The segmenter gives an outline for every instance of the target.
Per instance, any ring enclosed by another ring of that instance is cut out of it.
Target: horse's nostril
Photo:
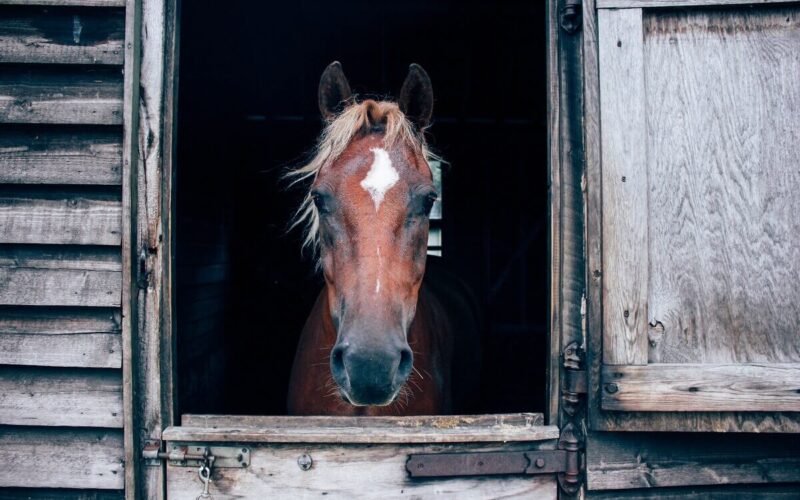
[[[334,375],[335,376],[344,372],[344,353],[347,347],[343,345],[336,345],[332,351],[331,356],[331,368]]]
[[[408,348],[403,348],[401,351],[400,360],[397,371],[397,378],[404,380],[410,375],[413,365],[413,356],[412,351]]]

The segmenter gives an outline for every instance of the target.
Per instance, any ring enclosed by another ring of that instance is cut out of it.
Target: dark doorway
[[[183,2],[181,16],[176,195],[176,281],[179,401],[181,413],[284,414],[288,377],[299,332],[323,281],[300,253],[300,233],[286,233],[287,223],[303,194],[303,189],[287,190],[280,177],[285,168],[303,162],[322,126],[315,101],[320,72],[333,60],[340,60],[355,92],[395,96],[411,62],[420,63],[432,77],[436,101],[429,143],[450,164],[444,168],[443,261],[470,284],[485,307],[483,386],[480,411],[489,413],[545,410],[548,298],[548,213],[546,105],[545,5],[527,1],[458,1],[332,2],[320,1],[215,3],[197,0]]]

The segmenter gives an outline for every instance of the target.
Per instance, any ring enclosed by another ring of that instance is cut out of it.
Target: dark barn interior
[[[308,258],[300,256],[300,232],[287,232],[287,225],[303,194],[303,189],[287,189],[280,175],[288,167],[302,163],[322,127],[316,101],[318,78],[328,62],[340,60],[355,92],[395,96],[411,62],[420,63],[432,77],[436,99],[433,124],[428,135],[432,148],[450,163],[444,169],[443,261],[470,284],[484,306],[482,390],[478,412],[544,411],[546,394],[548,295],[548,201],[546,140],[545,6],[526,1],[457,1],[335,2],[300,0],[293,2],[230,2],[223,7],[207,1],[183,2],[181,8],[176,191],[176,282],[179,403],[181,413],[284,414],[289,371],[302,325],[323,282]]]

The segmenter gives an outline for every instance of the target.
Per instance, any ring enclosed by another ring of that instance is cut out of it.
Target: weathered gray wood
[[[121,237],[121,203],[118,194],[76,191],[38,191],[5,189],[0,192],[0,239],[0,243],[83,244],[90,245],[119,245]]]
[[[642,250],[647,248],[647,190],[644,61],[641,9],[626,10],[598,12],[599,33],[600,101],[602,120],[601,141],[602,149],[603,285],[603,362],[609,364],[647,364],[647,312],[648,254]]]
[[[427,443],[532,441],[558,438],[558,428],[554,426],[544,426],[542,414],[509,414],[504,415],[449,416],[433,417],[267,417],[200,415],[183,415],[182,426],[169,428],[164,431],[164,439],[186,441],[205,441],[296,443]]]
[[[15,8],[0,9],[0,62],[7,63],[97,64],[121,64],[123,59],[124,12],[120,9],[87,10],[82,9]]]
[[[121,258],[117,247],[99,247],[62,245],[56,246],[28,245],[14,245],[12,246],[0,246],[0,267],[8,267],[38,269],[63,269],[105,271],[121,271]]]
[[[651,277],[649,287],[650,361],[668,363],[800,363],[798,335],[800,308],[796,283],[800,283],[800,179],[800,134],[800,84],[800,7],[794,6],[737,10],[656,11],[645,19],[646,84],[648,91],[647,119],[651,208],[649,212]]]
[[[59,68],[32,66],[10,66],[0,73],[0,123],[91,124],[120,124],[122,116],[122,76],[119,68]]]
[[[0,267],[0,305],[31,305],[116,307],[120,305],[121,283],[121,273],[117,271],[94,271],[75,269],[44,269],[13,267]]]
[[[94,7],[125,7],[125,0],[0,0],[0,5],[31,5],[54,6],[71,6]]]
[[[2,366],[0,370],[0,424],[7,425],[81,427],[102,427],[111,428],[122,427],[122,388],[121,375],[118,370],[62,370],[12,367]]]
[[[586,452],[588,489],[592,490],[646,488],[697,485],[795,482],[800,481],[800,440],[797,436],[727,435],[681,436],[673,434],[595,433],[588,436]]]
[[[49,335],[102,333],[119,334],[121,318],[119,309],[101,308],[77,308],[69,307],[47,308],[23,307],[1,307],[0,312],[0,333],[7,334],[45,334]]]
[[[121,134],[117,129],[109,128],[78,130],[59,128],[23,129],[6,127],[0,131],[0,183],[43,184],[90,184],[117,185],[121,184],[122,156]]]
[[[123,497],[123,491],[107,490],[90,490],[84,489],[80,490],[58,489],[7,488],[0,488],[0,500],[106,500],[121,500]]]
[[[123,451],[121,430],[44,428],[31,428],[7,426],[0,428],[0,480],[0,487],[123,489]]]
[[[613,384],[614,391],[604,390],[602,394],[602,407],[607,410],[626,411],[751,411],[762,409],[773,411],[800,411],[800,363],[794,364],[750,364],[746,365],[674,364],[652,364],[644,366],[605,366],[602,375],[604,389]]]
[[[612,8],[616,9],[635,8],[676,7],[697,7],[710,6],[743,5],[771,4],[785,3],[791,0],[597,0],[597,8],[602,9]]]
[[[765,485],[731,485],[699,486],[628,490],[623,490],[588,491],[585,498],[603,500],[650,500],[654,499],[663,500],[667,499],[674,500],[773,500],[777,499],[784,500],[797,500],[800,484],[795,484]]]
[[[109,333],[88,333],[76,335],[39,335],[4,333],[0,333],[0,363],[10,365],[46,366],[53,367],[121,368],[121,335]]]
[[[242,469],[215,469],[210,491],[215,499],[254,498],[302,498],[315,497],[340,499],[361,498],[429,498],[435,496],[463,499],[506,498],[533,498],[545,500],[557,498],[557,487],[554,475],[481,478],[456,478],[426,481],[411,481],[404,467],[410,453],[419,453],[496,450],[497,446],[463,445],[340,446],[332,445],[298,446],[293,444],[251,448],[251,465]],[[190,468],[168,466],[167,483],[167,497],[171,500],[195,499],[199,493],[197,471]],[[306,453],[311,456],[313,463],[311,470],[303,471],[297,464],[298,457]],[[536,448],[535,442],[517,446],[526,449]]]

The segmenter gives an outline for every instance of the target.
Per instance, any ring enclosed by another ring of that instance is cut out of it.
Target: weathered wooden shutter
[[[597,52],[587,52],[588,247],[590,286],[590,353],[594,358],[591,428],[602,430],[731,431],[800,432],[800,196],[800,5],[768,2],[719,1],[597,0]]]
[[[121,498],[124,484],[122,295],[123,273],[123,74],[126,13],[124,0],[7,0],[0,2],[0,365],[0,496],[56,497],[68,493]]]

